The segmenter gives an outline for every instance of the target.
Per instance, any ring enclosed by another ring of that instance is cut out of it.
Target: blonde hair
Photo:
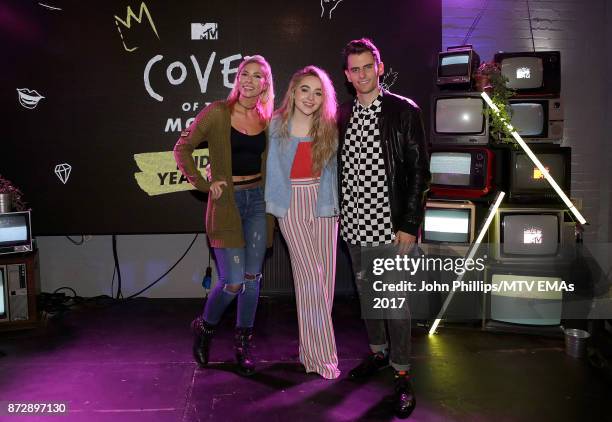
[[[279,135],[285,139],[289,139],[289,123],[294,115],[295,107],[295,91],[306,76],[315,76],[320,80],[322,87],[322,104],[314,114],[309,134],[313,138],[312,145],[312,171],[317,174],[333,156],[336,152],[338,145],[338,132],[336,122],[336,113],[337,105],[336,94],[331,80],[325,71],[315,66],[311,65],[297,71],[291,78],[286,94],[280,107],[274,114],[280,117]]]
[[[240,64],[237,71],[234,85],[227,98],[228,105],[233,109],[233,107],[240,97],[239,86],[239,78],[241,73],[245,66],[251,63],[257,63],[260,67],[263,74],[263,82],[264,86],[262,92],[259,97],[256,105],[256,109],[261,120],[267,122],[269,121],[273,113],[274,105],[274,92],[273,79],[270,65],[262,55],[255,55],[253,56],[245,56],[243,60]]]

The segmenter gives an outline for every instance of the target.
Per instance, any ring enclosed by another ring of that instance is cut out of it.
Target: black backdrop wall
[[[18,1],[0,4],[2,54],[0,102],[2,110],[1,174],[21,188],[32,210],[35,235],[202,232],[205,195],[185,191],[189,184],[181,183],[170,153],[181,129],[208,102],[227,97],[242,56],[262,53],[272,65],[278,104],[294,70],[311,63],[329,71],[342,102],[349,99],[341,66],[340,51],[349,39],[370,36],[379,47],[387,70],[383,81],[395,92],[413,98],[423,108],[426,123],[433,82],[434,60],[441,44],[441,0],[336,1],[306,0],[294,2],[284,0],[258,1],[237,0],[168,2],[159,0],[79,1]]]

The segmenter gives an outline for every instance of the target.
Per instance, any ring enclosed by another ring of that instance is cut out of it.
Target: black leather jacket
[[[416,236],[423,219],[426,194],[428,190],[431,177],[429,169],[429,158],[420,108],[411,100],[383,90],[382,108],[378,123],[381,140],[381,145],[390,197],[390,205],[394,232],[399,230]],[[353,100],[340,105],[338,112],[339,145],[338,152],[338,170],[339,194],[342,199],[342,171],[341,154],[349,121],[352,113]]]

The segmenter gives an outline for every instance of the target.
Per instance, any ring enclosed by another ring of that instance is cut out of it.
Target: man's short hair
[[[381,63],[380,54],[378,49],[370,39],[366,38],[362,38],[360,39],[352,40],[345,46],[342,52],[343,58],[343,68],[345,71],[348,67],[348,56],[352,54],[361,54],[365,52],[369,52],[374,56],[376,66]]]

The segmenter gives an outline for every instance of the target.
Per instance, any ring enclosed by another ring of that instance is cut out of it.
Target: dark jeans
[[[374,278],[372,271],[373,259],[396,256],[396,246],[391,244],[369,247],[348,244],[351,257],[356,286],[360,297],[363,318],[365,323],[371,349],[374,353],[389,349],[391,366],[397,371],[410,370],[411,336],[411,318],[408,303],[407,293],[402,293],[390,295],[398,299],[404,297],[401,309],[372,310],[372,297],[384,297],[385,293],[379,294],[373,291]],[[393,279],[398,273],[386,273],[375,279],[395,283],[401,281]],[[385,275],[392,278],[386,280]]]
[[[235,191],[235,199],[241,218],[245,243],[245,248],[214,248],[218,275],[218,281],[209,295],[204,311],[204,320],[211,324],[216,325],[220,320],[225,310],[235,297],[238,297],[237,327],[248,328],[253,326],[258,302],[262,266],[266,250],[267,230],[263,187]],[[227,289],[225,285],[235,285],[242,284],[242,288],[236,293]]]

